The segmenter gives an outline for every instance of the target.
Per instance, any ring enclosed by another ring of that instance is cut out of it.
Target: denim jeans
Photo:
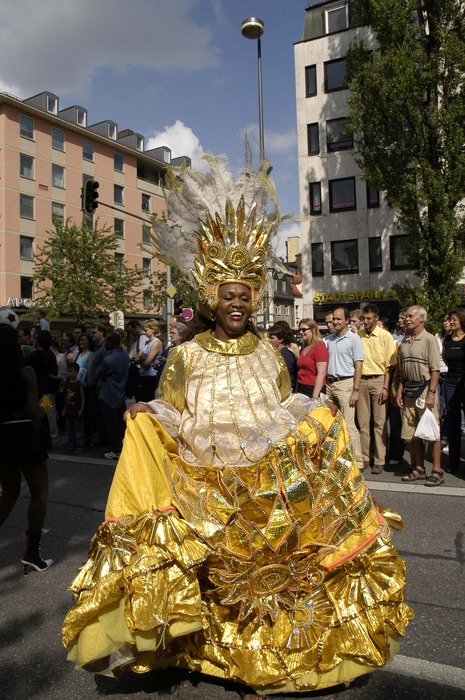
[[[84,432],[84,421],[83,417],[66,416],[67,444],[67,449],[84,449],[85,445]]]

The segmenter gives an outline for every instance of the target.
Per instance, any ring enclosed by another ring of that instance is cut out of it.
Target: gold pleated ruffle
[[[320,408],[299,425],[299,430],[273,446],[268,456],[252,467],[200,468],[180,461],[169,439],[153,441],[154,428],[164,438],[156,419],[145,414],[130,422],[107,513],[118,520],[102,525],[95,535],[88,560],[71,586],[78,600],[65,619],[63,636],[71,660],[89,671],[111,674],[128,667],[137,672],[176,665],[250,685],[262,693],[294,692],[326,687],[351,679],[385,664],[396,649],[396,643],[413,614],[404,601],[405,567],[391,543],[388,525],[373,503],[354,461],[341,417],[333,418],[327,409]],[[129,489],[131,505],[138,508],[138,515],[125,515],[123,489]],[[161,512],[169,494],[181,517],[175,511]],[[150,475],[138,458],[151,454]],[[139,487],[139,468],[152,483]],[[162,504],[157,503],[157,483],[161,485]]]

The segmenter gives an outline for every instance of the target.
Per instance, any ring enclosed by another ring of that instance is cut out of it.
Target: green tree
[[[48,232],[48,237],[35,256],[34,279],[38,306],[46,306],[50,317],[61,315],[70,316],[78,322],[84,323],[88,319],[120,309],[126,313],[134,310],[140,297],[143,272],[139,267],[128,268],[122,259],[117,259],[115,255],[118,251],[118,237],[111,228],[98,228],[98,222],[94,229],[88,228],[84,222],[78,226],[69,219],[65,221],[57,217],[54,222],[54,228]]]
[[[356,140],[357,161],[364,179],[372,185],[386,192],[387,200],[397,211],[397,224],[408,236],[408,255],[417,272],[419,283],[395,286],[401,306],[413,300],[428,306],[433,327],[438,325],[444,313],[459,302],[458,283],[464,264],[462,252],[464,237],[463,203],[465,176],[465,13],[464,0],[350,0],[352,23],[359,26],[368,25],[375,33],[379,48],[372,51],[363,39],[353,44],[346,57],[348,79],[351,95],[349,99],[350,115]]]

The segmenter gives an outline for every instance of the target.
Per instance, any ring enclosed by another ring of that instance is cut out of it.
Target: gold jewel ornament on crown
[[[200,309],[210,314],[218,307],[218,290],[220,285],[229,282],[241,282],[251,289],[253,311],[257,311],[263,299],[266,281],[266,261],[273,253],[270,249],[271,238],[284,218],[280,216],[274,183],[269,175],[271,168],[269,161],[262,161],[259,168],[244,168],[234,180],[224,156],[204,156],[210,168],[209,172],[192,170],[185,165],[168,169],[165,194],[167,213],[164,217],[152,216],[152,229],[148,232],[156,251],[145,248],[162,261],[178,269],[198,292]]]

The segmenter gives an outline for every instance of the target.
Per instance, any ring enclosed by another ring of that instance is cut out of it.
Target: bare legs
[[[0,467],[0,483],[2,491],[0,498],[0,525],[3,524],[11,512],[20,494],[21,486],[21,472],[23,473],[29,488],[30,496],[30,502],[28,510],[28,529],[31,531],[38,531],[42,529],[44,523],[47,505],[48,489],[48,475],[46,461],[32,466],[25,467],[21,470],[15,467]]]

